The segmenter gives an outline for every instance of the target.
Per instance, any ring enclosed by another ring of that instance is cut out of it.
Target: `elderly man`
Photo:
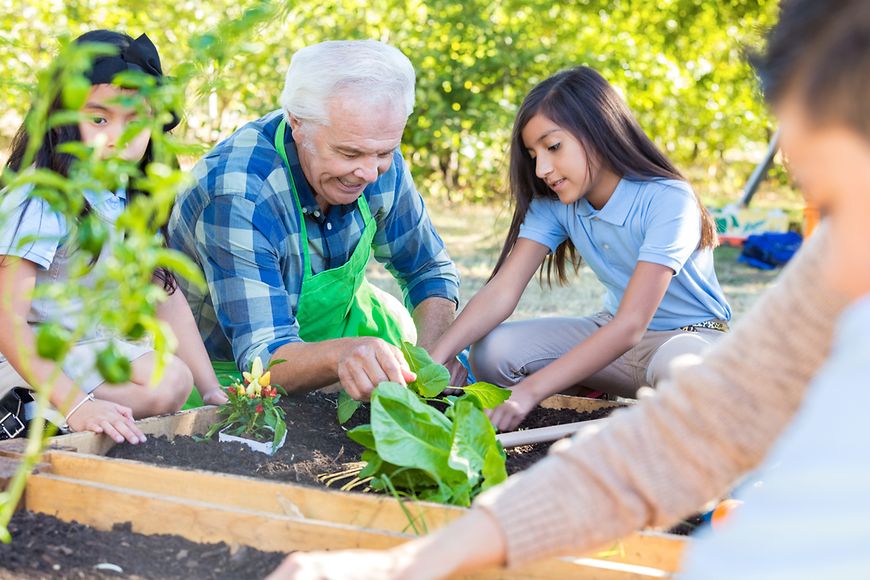
[[[398,346],[402,339],[415,339],[423,347],[431,346],[454,318],[459,284],[457,272],[431,222],[398,145],[413,106],[415,74],[411,63],[399,50],[375,41],[329,41],[301,49],[292,58],[281,99],[282,108],[244,126],[202,159],[192,171],[197,183],[179,196],[169,223],[169,244],[193,258],[203,270],[208,287],[205,293],[189,285],[183,286],[212,359],[227,361],[216,369],[247,368],[255,358],[288,361],[272,368],[272,381],[290,391],[303,392],[339,382],[350,396],[364,401],[380,381],[406,382],[414,379]],[[397,279],[414,320],[393,298],[369,285],[364,274],[371,252]]]

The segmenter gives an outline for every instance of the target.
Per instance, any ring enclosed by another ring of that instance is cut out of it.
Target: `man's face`
[[[292,118],[291,123],[302,169],[322,208],[332,205],[343,205],[355,202],[365,187],[389,169],[393,154],[399,146],[407,119],[401,106],[362,104],[346,96],[337,96],[331,99],[327,107],[329,123],[324,125]]]
[[[809,200],[830,216],[832,239],[826,274],[834,286],[848,294],[853,299],[870,293],[870,196],[870,141],[855,130],[838,123],[813,123],[800,102],[788,98],[775,110],[780,121],[782,149],[788,158],[790,172]]]

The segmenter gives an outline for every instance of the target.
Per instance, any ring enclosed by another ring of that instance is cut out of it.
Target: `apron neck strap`
[[[307,231],[305,220],[294,179],[292,170],[288,160],[285,143],[285,136],[287,124],[286,119],[282,119],[277,127],[274,139],[274,145],[282,160],[287,170],[290,187],[299,218],[300,228],[300,244],[302,248],[303,256],[303,264],[305,275],[309,275],[311,273]],[[370,210],[365,196],[361,194],[358,199],[357,203],[363,217],[366,227],[371,227],[370,222],[372,218]]]
[[[300,244],[303,255],[303,276],[307,276],[311,273],[308,243],[307,229],[304,216],[297,192],[293,175],[287,156],[285,145],[285,132],[287,124],[286,120],[282,119],[277,128],[274,140],[274,146],[282,159],[286,168],[291,191],[296,208],[300,226]]]

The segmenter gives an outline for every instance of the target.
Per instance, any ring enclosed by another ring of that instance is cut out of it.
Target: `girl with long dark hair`
[[[433,349],[433,358],[440,363],[451,359],[469,344],[473,344],[470,359],[476,378],[513,388],[511,399],[490,413],[494,425],[502,431],[514,429],[541,400],[575,386],[632,398],[641,386],[653,385],[665,375],[670,361],[678,355],[700,352],[723,335],[732,314],[714,272],[712,251],[717,241],[712,218],[675,167],[644,133],[617,91],[590,67],[578,67],[555,74],[532,89],[521,106],[513,130],[510,155],[510,184],[515,210],[503,249],[489,283],[474,297]],[[539,268],[564,284],[568,265],[578,266],[581,257],[607,290],[603,312],[580,318],[549,318],[501,324],[514,310],[526,286]]]
[[[90,271],[76,281],[84,286],[108,257],[101,244],[99,230],[113,232],[115,221],[134,198],[145,193],[129,187],[113,191],[82,191],[86,203],[77,224],[72,224],[29,186],[4,190],[0,203],[0,294],[0,439],[21,435],[27,418],[23,403],[28,402],[30,385],[51,382],[56,364],[38,355],[36,328],[49,324],[58,329],[58,339],[73,330],[76,304],[54,300],[33,292],[40,285],[62,282],[70,277],[71,256],[84,250],[92,255]],[[167,322],[179,341],[178,353],[167,365],[160,380],[151,385],[157,356],[149,344],[108,336],[98,328],[89,329],[65,357],[60,357],[63,372],[53,381],[50,403],[65,415],[63,422],[72,430],[88,430],[109,435],[117,441],[142,442],[145,437],[132,421],[136,418],[177,411],[187,399],[195,380],[204,402],[219,403],[227,400],[213,372],[186,300],[176,289],[175,277],[167,270],[158,270],[153,277],[169,296],[158,308],[158,317]],[[98,43],[115,47],[116,54],[97,56],[86,75],[80,121],[48,128],[29,168],[23,165],[31,138],[25,122],[15,137],[7,166],[17,173],[32,168],[51,170],[61,176],[70,176],[73,158],[62,145],[78,142],[102,151],[102,155],[138,164],[142,172],[153,159],[150,128],[131,135],[140,110],[129,102],[136,90],[116,83],[118,73],[141,72],[161,82],[163,75],[157,50],[145,34],[136,39],[125,34],[98,29],[75,39],[77,44]],[[64,102],[74,100],[71,80],[51,103],[49,115],[66,108]],[[132,361],[128,381],[120,371],[115,385],[105,386],[105,369],[124,368],[123,358]],[[179,122],[175,115],[163,128],[167,132]],[[102,356],[103,372],[97,372]]]

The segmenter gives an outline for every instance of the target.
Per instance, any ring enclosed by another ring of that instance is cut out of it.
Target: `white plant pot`
[[[262,442],[238,436],[228,434],[224,432],[228,427],[219,432],[219,441],[234,442],[241,443],[256,451],[270,455],[272,455],[285,444],[287,434],[286,431],[277,446],[273,450],[272,441]]]

